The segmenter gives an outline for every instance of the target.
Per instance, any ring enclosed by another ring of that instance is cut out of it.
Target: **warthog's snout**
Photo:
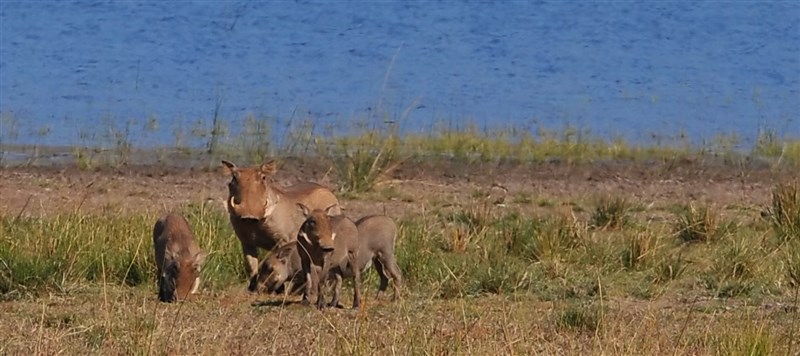
[[[280,280],[276,278],[270,278],[266,283],[264,287],[265,290],[270,293],[282,293],[283,291],[283,282],[285,282],[285,280]]]
[[[334,249],[335,244],[336,234],[335,232],[332,232],[329,237],[329,239],[323,239],[319,240],[319,244],[321,249],[324,253],[332,252]]]
[[[254,224],[260,221],[260,218],[255,216],[249,215],[242,215],[244,216],[240,216],[240,217],[244,222]]]

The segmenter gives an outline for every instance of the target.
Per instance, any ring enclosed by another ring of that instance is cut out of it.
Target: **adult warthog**
[[[155,257],[158,273],[159,300],[165,302],[172,302],[176,300],[184,300],[191,294],[195,294],[200,282],[200,269],[207,255],[198,246],[187,222],[183,216],[171,213],[159,219],[154,226],[153,233]]]
[[[312,182],[302,182],[284,188],[274,184],[272,179],[276,171],[275,162],[271,160],[258,167],[237,167],[233,162],[222,160],[223,168],[232,177],[228,184],[229,194],[226,204],[232,226],[241,243],[247,272],[252,277],[257,273],[258,261],[258,248],[271,250],[277,245],[281,245],[294,241],[305,218],[297,206],[298,202],[311,209],[325,209],[335,205],[330,211],[334,214],[341,214],[338,200],[328,188]],[[251,284],[249,289],[254,292],[255,286]]]

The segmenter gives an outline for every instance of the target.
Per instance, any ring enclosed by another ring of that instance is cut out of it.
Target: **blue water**
[[[387,119],[395,120],[405,132],[426,132],[437,123],[454,128],[471,121],[481,128],[507,126],[522,128],[580,126],[600,136],[620,135],[634,141],[648,141],[652,134],[686,133],[694,140],[708,139],[719,133],[735,133],[749,143],[761,127],[775,129],[782,135],[800,136],[800,1],[614,2],[559,1],[555,2],[437,2],[319,1],[263,2],[5,1],[0,2],[0,107],[5,119],[0,122],[0,137],[12,135],[17,143],[74,144],[95,138],[87,133],[130,123],[136,145],[172,144],[175,130],[188,129],[198,121],[208,124],[216,112],[235,126],[247,115],[274,118],[278,136],[288,122],[312,121],[319,127],[342,125],[354,120],[380,123]],[[151,132],[143,129],[148,118],[157,117],[158,129]]]

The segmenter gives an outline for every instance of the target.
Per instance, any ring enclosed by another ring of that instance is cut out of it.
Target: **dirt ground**
[[[455,163],[445,161],[432,163],[405,163],[380,182],[373,192],[356,195],[345,195],[341,199],[348,215],[357,216],[381,210],[397,218],[418,214],[431,204],[462,207],[488,200],[495,204],[502,200],[502,206],[532,212],[561,205],[590,207],[598,198],[606,196],[624,197],[644,207],[665,207],[693,202],[725,208],[735,207],[757,211],[768,204],[775,184],[798,179],[797,172],[787,168],[775,169],[765,165],[739,165],[703,162],[654,163],[599,163],[575,165],[559,163],[516,165],[497,163]],[[0,167],[0,210],[3,214],[40,216],[66,212],[96,213],[157,212],[177,209],[189,203],[212,202],[222,210],[227,196],[227,178],[220,169],[183,169],[159,166],[131,166],[93,170],[82,170],[72,166],[54,167]],[[333,188],[337,188],[332,168],[324,163],[285,158],[275,178],[278,184],[286,185],[303,180],[316,181]],[[497,186],[505,187],[508,193],[503,193]]]

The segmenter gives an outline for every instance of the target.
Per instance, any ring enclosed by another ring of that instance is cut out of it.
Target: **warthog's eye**
[[[262,174],[261,173],[260,178],[262,182],[266,182],[268,178],[265,174]]]

